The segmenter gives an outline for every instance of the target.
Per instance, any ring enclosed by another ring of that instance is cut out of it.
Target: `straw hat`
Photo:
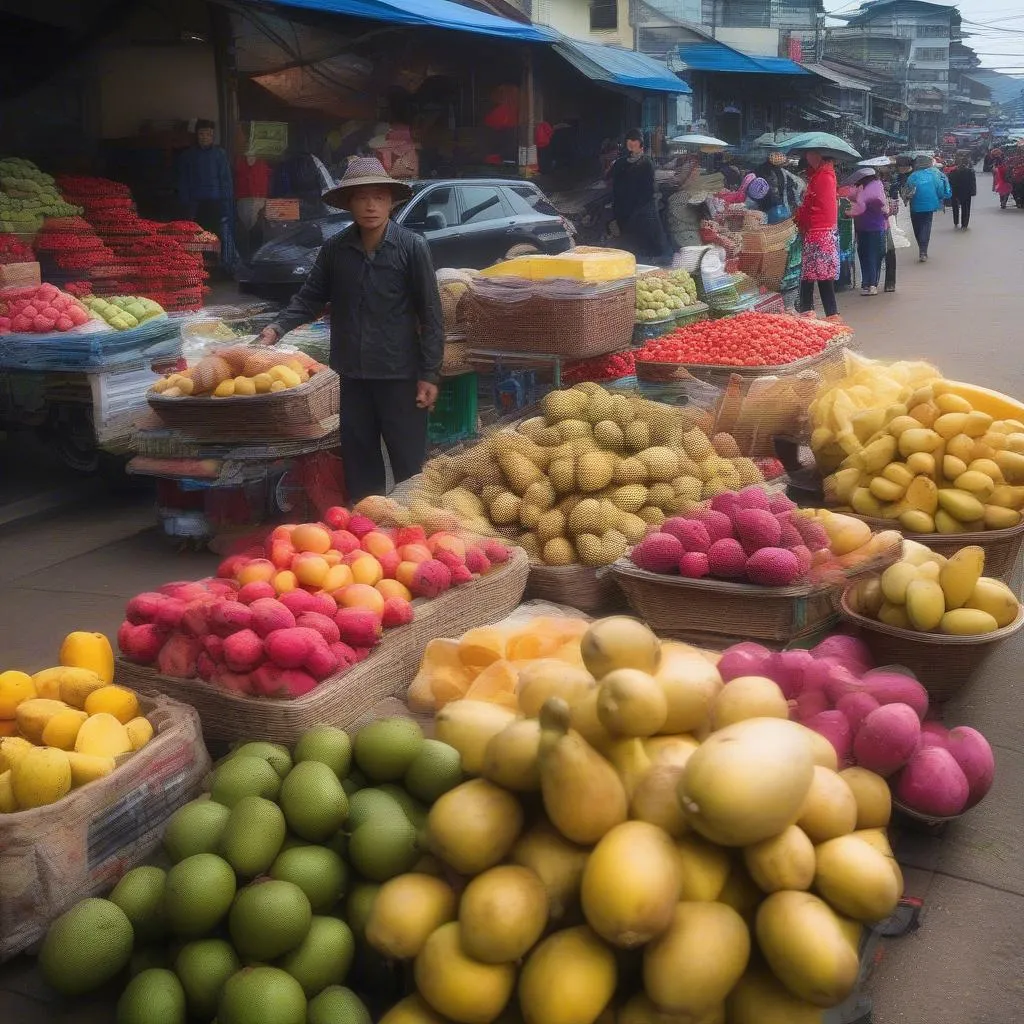
[[[374,157],[357,157],[350,161],[341,180],[337,186],[323,193],[322,198],[326,204],[342,209],[347,209],[351,191],[361,186],[382,185],[389,188],[395,201],[407,200],[412,194],[412,189],[406,184],[388,175],[380,161]]]

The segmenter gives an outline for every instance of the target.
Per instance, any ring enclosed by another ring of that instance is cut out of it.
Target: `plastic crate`
[[[433,445],[452,444],[476,435],[477,430],[478,408],[478,378],[476,373],[469,373],[442,380],[435,406],[428,419],[428,440]]]

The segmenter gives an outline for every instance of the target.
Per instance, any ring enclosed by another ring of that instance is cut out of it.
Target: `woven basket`
[[[319,424],[340,412],[340,381],[335,371],[325,370],[299,386],[274,393],[223,398],[199,397],[168,398],[155,394],[147,395],[147,402],[167,426],[187,429],[191,436],[220,440],[226,432],[234,439],[241,439],[243,435],[255,439],[265,439],[283,431],[290,433],[295,428]]]
[[[484,284],[472,286],[467,298],[466,331],[470,348],[514,352],[533,352],[580,358],[602,355],[627,346],[631,343],[635,316],[635,284],[633,280],[587,288],[577,282],[548,281],[540,283],[511,278],[490,278]],[[559,286],[564,284],[564,294],[559,294]]]
[[[576,564],[564,566],[549,566],[535,563],[530,565],[529,577],[526,593],[526,597],[573,607],[588,614],[597,616],[620,610],[625,606],[625,598],[612,573]]]
[[[294,699],[257,698],[234,693],[197,679],[179,679],[158,674],[155,670],[118,659],[118,681],[145,693],[163,693],[196,707],[207,742],[256,737],[291,745],[310,727],[323,722],[343,727],[353,724],[384,698],[402,696],[419,667],[424,647],[431,639],[461,635],[469,629],[506,617],[521,602],[529,570],[527,555],[520,549],[513,549],[509,562],[487,575],[448,592],[429,602],[416,602],[416,617],[411,624],[389,630],[371,656],[344,674],[330,678],[308,694]]]
[[[856,628],[878,664],[896,664],[906,666],[916,675],[934,702],[948,701],[969,684],[986,661],[1003,642],[1024,627],[1024,607],[1019,613],[1015,622],[992,633],[981,636],[948,636],[943,634],[923,633],[892,626],[870,619],[855,612],[849,606],[847,589],[841,597],[841,615]]]
[[[1008,582],[1018,561],[1024,540],[1024,520],[1016,526],[1007,529],[958,534],[920,534],[902,530],[896,521],[863,516],[851,512],[844,513],[860,519],[876,530],[896,529],[907,538],[923,544],[939,554],[949,557],[965,546],[974,545],[982,547],[985,553],[984,575]]]

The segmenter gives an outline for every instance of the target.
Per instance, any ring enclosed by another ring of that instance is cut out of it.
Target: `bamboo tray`
[[[549,566],[533,562],[530,566],[526,597],[569,606],[593,616],[607,614],[620,610],[625,606],[625,596],[619,586],[615,576],[611,571],[592,568],[577,564],[562,566]]]
[[[1001,644],[1024,626],[1024,606],[1014,622],[992,633],[979,636],[955,636],[933,633],[924,633],[892,626],[868,618],[853,611],[848,602],[849,587],[840,599],[842,617],[856,627],[878,665],[895,664],[906,666],[916,675],[934,702],[943,702],[952,698],[970,683],[987,660]]]
[[[252,697],[228,691],[198,679],[181,679],[161,675],[153,669],[118,658],[117,681],[145,693],[163,693],[197,708],[207,742],[260,738],[291,745],[310,727],[324,722],[344,727],[354,724],[382,700],[389,697],[403,697],[420,664],[424,647],[432,638],[458,636],[472,628],[505,618],[521,602],[530,566],[525,551],[513,547],[509,563],[463,586],[455,587],[432,601],[415,601],[416,617],[412,623],[388,631],[371,656],[345,673],[329,678],[303,697],[288,699]]]

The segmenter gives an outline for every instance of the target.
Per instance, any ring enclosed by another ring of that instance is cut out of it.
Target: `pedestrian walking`
[[[873,167],[860,167],[849,176],[847,183],[856,187],[847,215],[853,218],[856,231],[856,241],[862,281],[861,295],[877,295],[880,276],[885,253],[889,203],[883,184]]]
[[[800,313],[814,317],[814,289],[817,284],[826,319],[839,320],[834,283],[839,278],[840,260],[838,233],[838,205],[837,182],[832,157],[817,150],[806,150],[805,157],[808,169],[808,183],[802,202],[794,217],[801,237],[803,249],[799,303]]]
[[[941,210],[946,199],[950,198],[951,192],[948,179],[940,170],[934,167],[934,158],[924,155],[917,158],[914,163],[915,171],[908,177],[904,190],[904,197],[909,201],[913,231],[919,248],[919,261],[923,263],[928,261],[933,218],[936,211]]]
[[[385,445],[396,484],[420,473],[426,454],[428,412],[437,400],[444,341],[440,296],[427,242],[423,237],[389,219],[395,203],[409,199],[412,188],[388,175],[377,158],[359,157],[351,160],[339,184],[322,196],[325,203],[350,212],[355,223],[325,241],[304,284],[275,322],[260,333],[260,343],[273,346],[289,331],[318,317],[327,303],[331,305],[330,365],[341,377],[341,447],[348,498],[354,502],[366,496],[385,493],[385,470],[381,442]]]
[[[977,193],[977,183],[976,176],[969,153],[962,153],[958,157],[956,166],[948,175],[951,192],[952,213],[954,229],[961,227],[965,231],[969,229],[972,200]]]
[[[1013,190],[1013,186],[1006,173],[1006,169],[1001,149],[992,150],[993,156],[992,167],[993,179],[992,188],[999,198],[1000,208],[1005,210]]]
[[[612,165],[611,178],[614,214],[621,233],[636,256],[650,259],[657,263],[670,262],[672,254],[661,221],[655,197],[655,174],[653,162],[645,153],[643,136],[641,130],[633,129],[626,133],[626,153]]]

